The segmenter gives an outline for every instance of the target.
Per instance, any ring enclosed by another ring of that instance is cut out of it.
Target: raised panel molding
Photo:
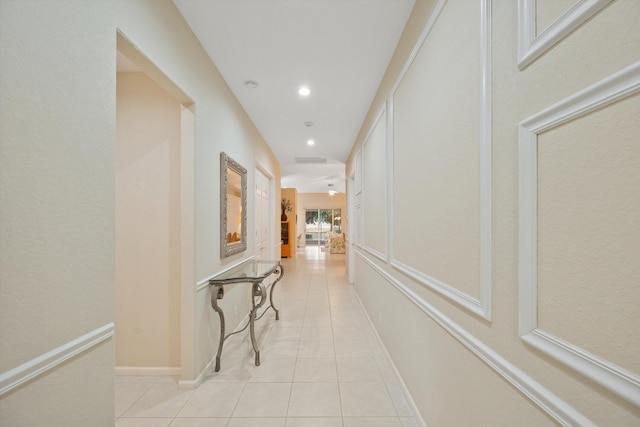
[[[367,193],[367,189],[366,182],[364,181],[366,153],[366,148],[369,143],[372,136],[376,130],[379,124],[387,124],[387,110],[386,105],[384,106],[371,127],[366,137],[362,146],[362,158],[363,166],[362,168],[363,180],[361,188],[363,194],[362,203],[364,207]],[[363,232],[362,248],[385,263],[387,261],[387,257],[385,253],[372,247],[367,244],[367,239],[366,232]],[[385,218],[384,231],[383,229],[385,240],[384,245],[385,251],[388,246],[387,231],[389,222],[387,213],[389,209],[387,199],[387,179],[385,180],[385,192],[382,196],[385,200],[384,206],[386,210],[384,217]],[[363,231],[365,228],[366,222],[366,208],[361,210],[362,215]],[[388,145],[388,130],[384,135],[385,153]],[[385,177],[386,178],[388,177],[388,173],[389,163],[387,162],[384,169]]]
[[[361,148],[355,153],[355,196],[361,194],[362,190],[362,160],[361,156],[362,150]]]
[[[540,34],[536,34],[536,0],[519,0],[518,5],[518,67],[522,70],[530,64],[607,5],[614,0],[579,0]]]
[[[75,356],[92,348],[113,337],[114,333],[114,323],[109,323],[48,352],[37,357],[15,368],[0,374],[0,396],[54,369]]]
[[[396,260],[393,260],[391,264],[393,268],[415,281],[420,283],[437,292],[443,296],[481,317],[487,318],[486,311],[480,299],[471,296],[444,282],[438,280],[418,270]]]
[[[519,264],[519,322],[521,339],[528,344],[635,405],[640,407],[640,380],[639,376],[585,351],[577,346],[545,332],[537,327],[537,135],[635,94],[640,93],[640,61],[611,76],[534,115],[521,122],[519,126]]]
[[[355,155],[355,175],[354,179],[355,189],[355,195],[354,195],[356,206],[355,205],[356,211],[355,217],[356,223],[356,241],[355,243],[357,247],[362,247],[363,245],[364,224],[362,208],[363,204],[362,189],[363,172],[362,171],[362,156],[363,150],[361,145]]]
[[[370,254],[378,259],[383,262],[387,262],[387,260],[385,254],[372,248],[365,245],[362,248]]]
[[[391,250],[391,266],[402,273],[440,294],[462,307],[487,320],[491,320],[491,276],[492,258],[491,251],[492,241],[491,212],[492,196],[492,180],[491,79],[491,0],[480,0],[481,4],[480,19],[480,62],[481,77],[479,154],[480,160],[479,175],[480,197],[480,296],[477,298],[457,290],[452,286],[443,282],[396,259]],[[440,0],[415,46],[396,83],[392,93],[396,92],[401,82],[434,26],[446,4],[448,0]],[[390,103],[390,115],[393,115],[393,94]],[[393,183],[391,183],[390,200],[393,200]],[[390,210],[393,220],[393,205]],[[393,248],[393,239],[389,244]],[[392,147],[393,138],[389,140]],[[393,163],[389,166],[393,170]]]
[[[360,248],[362,248],[363,230],[362,211],[362,207],[361,203],[356,203],[355,210],[356,208],[356,240],[355,245]]]
[[[409,288],[400,280],[379,266],[364,253],[360,250],[356,250],[357,255],[370,267],[395,288],[405,297],[443,329],[468,349],[485,364],[508,382],[524,396],[536,405],[562,426],[596,427],[596,425],[583,415],[499,354],[476,337],[439,311],[422,297]]]

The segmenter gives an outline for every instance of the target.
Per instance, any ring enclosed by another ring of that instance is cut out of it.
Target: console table
[[[214,277],[209,280],[209,285],[212,286],[211,301],[213,310],[217,312],[220,318],[220,339],[216,357],[215,372],[220,371],[220,361],[224,342],[230,336],[244,331],[249,326],[251,341],[255,354],[255,365],[260,366],[260,351],[255,340],[255,321],[260,319],[270,308],[274,310],[277,320],[279,320],[279,312],[273,303],[273,294],[276,284],[283,278],[284,270],[280,261],[260,261],[250,260]],[[225,336],[225,324],[224,313],[217,300],[222,300],[224,296],[224,286],[239,283],[251,284],[252,306],[247,324],[241,329]],[[267,299],[267,288],[269,288],[269,305],[257,318],[257,310],[264,305]],[[278,276],[271,285],[265,286],[264,281],[273,274]]]

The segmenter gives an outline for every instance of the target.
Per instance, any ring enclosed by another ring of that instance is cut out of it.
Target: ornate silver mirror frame
[[[221,152],[220,159],[220,180],[221,184],[220,193],[220,240],[221,246],[220,257],[225,258],[234,254],[242,252],[247,249],[247,170],[223,152]]]

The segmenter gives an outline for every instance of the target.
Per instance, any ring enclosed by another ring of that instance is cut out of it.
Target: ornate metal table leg
[[[260,350],[257,344],[255,336],[255,323],[257,310],[263,305],[266,299],[266,289],[263,283],[259,282],[260,283],[254,283],[252,291],[253,295],[252,300],[252,309],[250,313],[249,323],[250,325],[250,335],[252,344],[255,354],[255,365],[260,367]],[[256,304],[256,297],[260,298]]]
[[[257,307],[256,309],[255,305],[250,314],[250,334],[251,340],[255,355],[255,365],[260,367],[260,351],[257,345],[255,337],[255,319]]]
[[[270,305],[274,310],[276,315],[276,320],[279,320],[279,310],[274,306],[273,299],[273,294],[275,287],[276,284],[281,280],[284,275],[284,269],[282,265],[281,264],[278,268],[279,277],[278,275],[278,277],[271,286],[269,297],[269,301]]]
[[[217,301],[222,299],[224,295],[224,288],[220,285],[216,285],[213,290],[211,295],[211,299],[212,307],[218,314],[220,319],[220,336],[218,349],[216,357],[215,372],[219,372],[220,368],[220,363],[222,350],[225,337],[225,322],[223,310],[219,307]]]

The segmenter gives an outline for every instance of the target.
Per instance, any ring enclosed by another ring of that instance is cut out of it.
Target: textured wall
[[[147,367],[180,368],[180,212],[181,140],[180,103],[142,72],[122,72],[117,75],[116,191],[116,367]]]
[[[393,120],[394,212],[394,256],[397,260],[473,297],[479,297],[480,199],[479,171],[480,143],[480,110],[481,76],[479,35],[480,31],[480,3],[455,1],[447,4],[422,47],[393,95],[394,116]],[[409,191],[418,187],[421,191]]]
[[[5,372],[111,324],[114,320],[115,261],[114,256],[116,93],[116,43],[118,30],[155,68],[154,78],[179,88],[174,96],[187,95],[194,104],[195,146],[183,147],[193,161],[181,192],[186,198],[186,212],[195,217],[195,224],[185,224],[196,238],[181,249],[194,257],[183,266],[181,289],[182,379],[188,383],[194,381],[214,355],[218,319],[210,308],[208,287],[196,292],[196,284],[253,252],[253,233],[249,230],[248,252],[220,261],[219,252],[219,154],[224,150],[249,170],[248,188],[252,188],[255,165],[259,164],[279,182],[281,167],[170,0],[40,2],[42,1],[0,1],[0,108],[1,155],[0,160],[0,249],[3,257],[0,266],[0,372]],[[108,335],[105,342],[65,362],[55,373],[40,377],[9,394],[0,403],[1,425],[113,425],[113,388],[114,346]],[[230,302],[249,302],[245,294],[229,295]],[[249,224],[252,228],[253,197],[248,198]]]
[[[368,168],[361,151],[386,101],[393,101],[393,163],[387,162],[387,179],[393,179],[393,192],[386,205],[394,224],[387,247],[391,262],[381,261],[362,248],[354,248],[357,261],[356,289],[428,425],[601,425],[634,426],[640,422],[640,412],[623,385],[605,386],[594,379],[592,366],[580,373],[577,358],[563,360],[557,346],[547,354],[521,339],[521,316],[533,305],[537,330],[555,335],[571,347],[586,352],[638,379],[637,286],[640,166],[637,94],[538,134],[535,139],[535,194],[517,188],[525,169],[519,167],[527,140],[518,132],[520,123],[553,105],[630,66],[640,59],[640,9],[633,0],[616,0],[546,50],[525,68],[518,65],[518,40],[524,27],[519,28],[517,1],[491,0],[489,51],[480,50],[480,11],[465,1],[450,0],[445,2],[418,1],[348,161],[348,175],[364,176],[364,183],[353,182],[354,189],[363,188],[364,194],[354,195],[354,206],[361,202],[373,173],[358,174],[359,167]],[[536,299],[528,301],[519,265],[527,263],[518,247],[524,239],[519,230],[527,215],[518,211],[522,200],[537,200],[536,261]],[[484,243],[483,226],[490,239],[490,313],[477,313],[467,297],[478,296],[478,243]],[[544,35],[543,29],[560,19],[576,1],[537,0],[533,14],[534,35]],[[482,159],[478,144],[486,118],[490,117],[490,192],[482,193]],[[479,220],[478,199],[490,196],[490,226]],[[401,72],[425,27],[432,28],[405,73]],[[490,88],[489,109],[479,105],[478,86]],[[490,64],[491,77],[481,84],[477,81],[480,63]],[[432,285],[428,277],[442,280],[467,296]],[[395,260],[408,262],[419,274],[403,274]],[[436,5],[443,6],[437,21],[428,22]],[[364,228],[363,242],[372,230]]]
[[[3,258],[0,267],[0,372],[6,372],[112,322],[114,294],[114,223],[115,47],[115,32],[109,7],[101,3],[89,9],[80,3],[26,2],[3,2],[0,6],[0,136],[0,252]],[[113,425],[113,345],[109,340],[60,366],[54,373],[37,378],[4,396],[0,402],[0,424],[13,426],[54,425],[85,425],[93,417],[98,420],[95,425]]]
[[[640,228],[638,224],[640,208],[640,148],[638,141],[640,126],[637,117],[640,107],[640,96],[637,95],[540,135],[538,139],[538,323],[540,327],[562,338],[568,339],[594,354],[600,355],[633,372],[640,372],[640,360],[634,356],[640,348],[640,331],[624,326],[640,324],[640,313],[635,302],[640,301],[640,287],[636,285],[640,272]]]

